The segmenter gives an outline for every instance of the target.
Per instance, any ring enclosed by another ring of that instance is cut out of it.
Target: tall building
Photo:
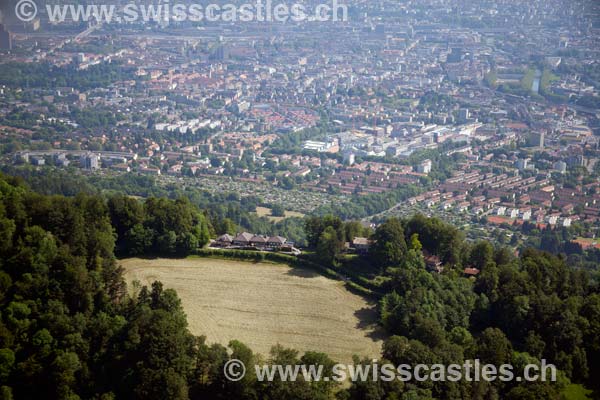
[[[586,165],[586,161],[583,155],[581,154],[575,154],[577,155],[572,155],[567,158],[566,162],[568,166],[575,167],[585,166]]]
[[[532,147],[535,147],[544,148],[545,140],[545,133],[544,131],[540,131],[538,132],[533,132],[529,135],[528,140],[528,145]]]
[[[553,164],[553,169],[558,172],[563,174],[566,173],[567,169],[567,163],[566,163],[563,161],[559,161]]]
[[[4,25],[0,25],[0,49],[3,50],[12,50],[12,36],[11,34]]]
[[[519,170],[523,170],[531,168],[530,167],[530,163],[531,159],[529,158],[526,158],[522,159],[518,159],[516,165]]]
[[[351,151],[345,151],[343,154],[343,158],[344,164],[351,166],[354,165],[356,156],[355,156],[354,152],[350,150]]]
[[[230,55],[229,49],[227,45],[223,44],[221,44],[215,49],[209,57],[211,60],[220,61],[225,61],[229,59]]]
[[[86,154],[81,155],[80,159],[80,163],[82,168],[92,170],[99,169],[100,165],[100,160],[98,155],[90,153]]]
[[[425,160],[416,166],[416,172],[425,174],[429,174],[431,172],[432,168],[432,161],[428,159],[426,160]]]

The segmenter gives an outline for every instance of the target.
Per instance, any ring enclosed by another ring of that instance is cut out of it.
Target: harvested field
[[[303,352],[309,350],[327,352],[335,361],[350,362],[353,354],[379,358],[382,338],[381,332],[375,324],[376,312],[373,305],[346,290],[341,282],[329,279],[310,271],[295,269],[283,265],[203,258],[183,259],[127,259],[121,261],[128,284],[136,280],[146,286],[157,280],[178,292],[187,315],[191,332],[197,335],[206,335],[210,343],[216,342],[225,345],[232,339],[237,339],[247,344],[256,352],[267,355],[271,347],[277,343]]]

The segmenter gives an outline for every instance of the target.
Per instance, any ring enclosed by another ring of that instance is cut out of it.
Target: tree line
[[[358,273],[364,281],[376,286],[383,295],[379,302],[380,322],[391,336],[383,345],[383,358],[395,364],[463,364],[467,360],[478,359],[495,365],[510,364],[522,369],[526,364],[539,364],[543,358],[559,367],[559,378],[557,383],[505,383],[469,384],[465,382],[413,382],[405,384],[374,381],[353,384],[344,395],[346,399],[383,399],[394,398],[427,399],[499,399],[562,399],[566,388],[575,383],[597,390],[600,370],[600,272],[597,265],[569,265],[565,257],[530,248],[517,255],[507,248],[495,247],[488,241],[468,242],[458,229],[437,219],[417,215],[409,219],[390,218],[377,227],[370,237],[372,244],[368,254],[358,264],[354,257],[342,253],[329,236],[336,234],[338,241],[352,239],[344,234],[344,225],[336,216],[316,217],[306,221],[307,236],[323,263],[329,261],[335,271],[342,274]],[[478,269],[479,275],[469,276],[464,273],[466,267]]]
[[[272,221],[265,217],[259,217],[256,213],[257,206],[265,204],[263,200],[255,195],[242,197],[237,193],[211,193],[201,187],[193,186],[180,187],[174,184],[162,184],[152,176],[133,174],[127,174],[111,176],[87,175],[79,175],[70,170],[50,169],[36,170],[28,166],[16,167],[6,166],[1,169],[5,173],[23,178],[32,189],[41,194],[74,196],[81,192],[100,195],[107,197],[128,195],[135,197],[147,198],[151,197],[175,199],[186,198],[205,215],[212,236],[228,233],[233,235],[243,230],[268,235],[280,235],[302,247],[307,245],[303,219],[295,217],[276,222]]]
[[[265,358],[234,340],[226,346],[206,344],[206,338],[190,335],[178,295],[158,282],[149,287],[134,287],[128,292],[113,252],[134,249],[143,255],[156,250],[178,256],[205,242],[215,229],[206,212],[185,199],[148,198],[144,202],[121,194],[107,198],[94,194],[81,194],[71,197],[36,194],[15,178],[0,176],[0,398],[39,398],[41,392],[49,399],[286,399],[560,399],[573,382],[598,390],[600,347],[600,299],[598,271],[568,265],[565,258],[529,248],[518,255],[484,241],[469,244],[455,227],[434,218],[387,219],[373,231],[356,222],[345,222],[334,215],[306,220],[306,239],[316,251],[315,260],[337,273],[357,275],[380,289],[379,320],[390,335],[384,343],[380,363],[387,361],[397,364],[463,364],[465,360],[477,358],[488,364],[513,364],[518,372],[526,365],[545,359],[559,367],[559,381],[554,383],[491,382],[387,382],[371,380],[342,387],[326,382],[259,383],[251,373],[239,383],[226,381],[222,366],[233,357],[252,364],[331,364],[335,361],[321,353],[301,353],[277,346]],[[370,237],[373,244],[368,256],[349,256],[338,251],[340,244],[359,236]],[[481,270],[477,277],[466,277],[462,271],[467,266]],[[441,273],[431,267],[429,259],[436,256],[443,268]],[[356,358],[355,363],[368,364],[372,361]]]
[[[108,200],[96,195],[81,194],[74,197],[40,195],[31,191],[18,179],[0,175],[0,399],[147,399],[327,399],[333,396],[334,384],[308,382],[302,379],[294,383],[258,383],[251,373],[241,382],[228,382],[223,374],[223,366],[231,359],[241,359],[251,366],[255,363],[292,363],[333,365],[333,361],[325,354],[310,352],[301,355],[297,351],[276,346],[265,360],[242,343],[233,340],[227,346],[207,344],[205,337],[195,337],[188,331],[186,317],[176,292],[155,281],[151,287],[134,287],[128,292],[113,251],[121,240],[128,240],[128,232],[140,229],[150,231],[148,242],[178,250],[192,241],[190,234],[201,240],[206,233],[206,222],[196,208],[183,200],[148,199],[143,205],[129,197],[115,197]]]

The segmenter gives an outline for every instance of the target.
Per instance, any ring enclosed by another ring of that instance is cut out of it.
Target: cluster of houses
[[[301,250],[296,249],[294,243],[289,241],[285,238],[280,236],[265,236],[246,232],[242,232],[234,236],[227,234],[223,234],[211,243],[211,247],[230,249],[248,249],[270,251],[287,252],[299,255]],[[352,242],[346,243],[345,249],[354,251],[357,253],[364,254],[368,253],[372,244],[372,240],[362,237],[356,237]]]
[[[288,242],[286,238],[279,236],[266,236],[254,234],[246,232],[242,232],[235,236],[227,234],[222,235],[212,242],[211,246],[221,248],[251,248],[259,250],[285,252],[293,253],[297,255],[301,252],[294,247],[294,242]]]
[[[296,249],[293,243],[280,236],[272,236],[272,237],[254,234],[246,232],[242,232],[234,236],[227,234],[221,235],[211,243],[211,247],[230,249],[247,249],[288,253],[296,255],[301,254],[300,250]],[[353,251],[359,254],[367,254],[373,244],[373,240],[363,237],[356,237],[350,242],[345,243],[346,251]],[[444,269],[441,259],[437,256],[425,252],[425,263],[428,270],[432,272],[442,273]],[[478,275],[480,271],[477,268],[464,268],[463,274],[468,277]]]

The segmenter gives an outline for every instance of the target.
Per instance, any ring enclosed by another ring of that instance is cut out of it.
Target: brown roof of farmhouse
[[[238,234],[233,240],[233,241],[240,242],[250,242],[251,240],[254,236],[253,234],[246,232],[245,232]]]

